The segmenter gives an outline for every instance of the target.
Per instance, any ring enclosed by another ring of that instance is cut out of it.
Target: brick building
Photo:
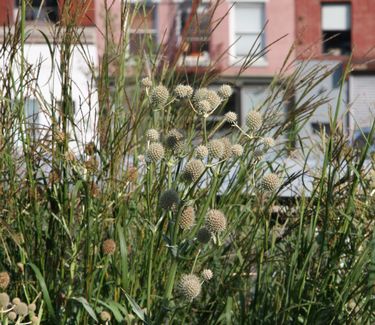
[[[344,91],[344,102],[342,106],[342,115],[346,112],[347,104],[350,103],[349,113],[346,117],[346,127],[351,133],[360,128],[366,128],[370,127],[375,115],[375,32],[375,0],[343,0],[339,1],[325,0],[295,0],[296,10],[296,53],[297,59],[340,66],[342,70],[350,59],[354,69],[345,83]],[[312,123],[326,125],[328,121],[327,107],[317,112]],[[331,91],[333,96],[332,107],[337,99],[340,74],[338,74],[331,84],[327,84],[327,89]]]

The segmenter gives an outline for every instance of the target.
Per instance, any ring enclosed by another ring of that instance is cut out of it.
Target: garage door
[[[359,128],[370,127],[375,117],[375,75],[365,75],[361,76],[350,76],[350,102],[352,103],[351,114],[351,128],[355,130]]]

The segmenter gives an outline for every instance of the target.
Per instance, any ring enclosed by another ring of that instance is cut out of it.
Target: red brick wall
[[[0,26],[6,25],[10,22],[11,24],[13,21],[13,8],[14,0],[0,0]]]
[[[352,42],[353,56],[355,60],[359,60],[365,56],[375,58],[375,50],[369,51],[375,47],[375,0],[357,0],[353,1],[347,0],[296,0],[296,38],[297,56],[302,59],[313,58],[322,58],[321,21],[321,3],[328,3],[330,2],[337,3],[341,2],[346,3],[351,3],[352,9]],[[324,57],[329,59],[329,57],[325,56]],[[331,57],[336,59],[338,57]]]
[[[352,32],[352,40],[353,54],[355,59],[358,58],[358,59],[364,56],[374,58],[375,56],[375,0],[362,0],[360,1],[352,1],[352,19],[353,23]]]
[[[69,9],[66,13],[66,17],[61,20],[68,19],[75,19],[76,23],[81,26],[91,26],[95,24],[95,0],[70,0],[70,4]],[[68,0],[59,0],[60,11],[61,13],[65,2]]]

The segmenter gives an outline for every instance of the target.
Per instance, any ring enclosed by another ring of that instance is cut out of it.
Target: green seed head
[[[146,77],[142,79],[141,82],[142,86],[146,88],[148,88],[152,87],[152,80],[148,77]]]
[[[28,310],[32,312],[35,312],[36,310],[36,304],[34,303],[32,303],[28,305]]]
[[[181,229],[186,230],[191,229],[194,224],[195,220],[195,211],[193,207],[192,206],[188,206],[184,208],[181,214],[179,221],[179,225]]]
[[[10,303],[10,299],[7,293],[3,292],[4,293],[0,293],[0,310],[2,309],[6,309],[6,308],[9,304]]]
[[[182,150],[184,142],[183,141],[184,138],[182,133],[180,133],[177,129],[173,129],[168,132],[165,143],[167,149],[168,149],[174,152],[178,152],[178,151]]]
[[[159,132],[155,129],[149,129],[148,131],[147,129],[146,136],[147,140],[151,142],[158,142],[160,138],[160,136]]]
[[[180,85],[182,84],[178,85],[177,85],[174,91],[177,98],[182,99],[186,98],[190,98],[192,96],[193,90],[190,86]]]
[[[244,150],[242,146],[243,145],[238,144],[236,144],[232,146],[232,152],[233,156],[237,157],[241,157],[243,154]]]
[[[223,157],[225,148],[223,142],[217,139],[213,139],[215,140],[211,140],[208,144],[208,147],[209,155],[211,158],[220,159]]]
[[[161,208],[167,210],[176,210],[180,202],[179,196],[177,192],[175,190],[171,189],[169,189],[161,194],[159,202]]]
[[[233,90],[231,86],[226,84],[223,84],[218,90],[218,95],[224,100],[228,99],[232,94],[233,92]]]
[[[197,240],[202,244],[207,244],[210,240],[212,235],[210,231],[206,228],[204,227],[199,230],[197,234]]]
[[[182,175],[183,179],[187,182],[196,182],[200,178],[203,173],[205,169],[205,167],[201,160],[193,159],[186,164],[186,165],[182,173]]]
[[[250,111],[247,116],[246,120],[246,124],[249,129],[250,132],[254,132],[259,130],[261,128],[263,121],[263,119],[261,113],[257,111]]]
[[[146,152],[145,157],[148,162],[157,162],[161,160],[164,156],[165,155],[165,151],[163,146],[161,143],[155,142],[156,143],[151,143],[149,147]]]
[[[220,104],[222,100],[219,96],[215,91],[209,90],[207,93],[207,101],[209,102],[211,109],[211,110],[215,110]]]
[[[13,311],[12,311],[8,313],[7,316],[9,320],[14,321],[16,320],[17,316],[17,314]]]
[[[198,88],[194,93],[192,100],[195,105],[199,102],[205,100],[207,100],[207,95],[209,90],[206,88]]]
[[[210,103],[206,100],[202,100],[195,104],[195,107],[199,114],[203,115],[209,113],[211,111],[211,107]]]
[[[232,145],[229,139],[227,138],[222,138],[220,139],[223,144],[224,149],[222,157],[222,159],[228,159],[232,157]]]
[[[208,151],[207,147],[203,145],[199,145],[195,150],[195,154],[196,158],[201,159],[203,159],[207,157],[208,155]]]
[[[235,113],[231,111],[229,112],[227,112],[224,117],[227,122],[232,124],[236,123],[238,118],[236,113]]]
[[[103,322],[107,322],[111,320],[111,315],[107,310],[106,312],[105,310],[100,313],[100,318]]]
[[[225,230],[227,225],[227,221],[225,216],[220,210],[212,209],[207,213],[205,225],[208,230],[212,233],[219,233]]]
[[[192,274],[186,274],[181,277],[181,278],[178,284],[178,289],[185,300],[191,301],[197,297],[200,294],[201,290],[201,284],[199,279],[196,275]]]
[[[164,106],[167,102],[169,97],[169,93],[168,89],[164,86],[163,85],[159,85],[154,88],[153,89],[150,96],[151,103],[156,106]]]
[[[276,173],[271,173],[266,175],[265,175],[262,180],[261,185],[262,189],[267,192],[272,192],[276,190],[280,185],[280,180]]]
[[[16,305],[15,304],[14,310],[16,314],[22,316],[26,316],[28,313],[28,306],[24,303],[22,302],[20,303]]]
[[[213,274],[212,270],[208,269],[204,269],[201,274],[201,276],[204,281],[208,281],[212,279],[213,275]]]

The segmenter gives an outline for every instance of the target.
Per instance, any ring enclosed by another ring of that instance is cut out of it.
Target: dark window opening
[[[53,22],[57,22],[59,19],[58,0],[34,0],[26,2],[26,21],[38,21]],[[16,7],[21,8],[22,0],[16,0],[15,3]]]
[[[351,30],[347,31],[323,31],[323,52],[327,54],[338,55],[349,55],[351,51]]]

